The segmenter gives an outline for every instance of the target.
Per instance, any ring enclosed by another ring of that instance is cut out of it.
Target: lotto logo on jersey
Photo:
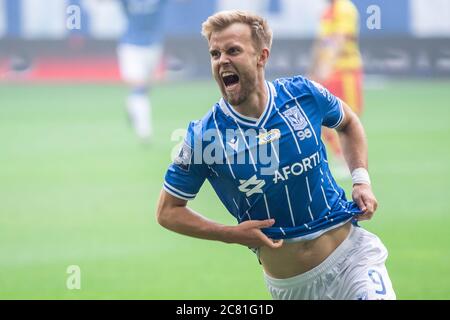
[[[258,193],[262,194],[263,192],[262,188],[266,185],[264,180],[258,180],[256,175],[253,176],[253,177],[246,181],[247,180],[240,180],[241,186],[240,184],[239,190],[244,193],[245,193],[247,197],[251,197],[254,194],[258,194]]]
[[[308,125],[308,124],[306,120],[297,107],[293,107],[282,113],[288,120],[295,131],[299,131],[305,129]]]

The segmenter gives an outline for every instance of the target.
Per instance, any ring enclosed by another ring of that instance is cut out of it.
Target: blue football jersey
[[[121,0],[122,5],[128,22],[127,28],[121,39],[121,43],[126,43],[143,46],[147,46],[156,43],[161,42],[164,36],[163,23],[163,13],[167,0]]]
[[[285,78],[267,83],[268,99],[264,113],[258,119],[242,116],[222,98],[202,120],[190,122],[186,138],[178,156],[165,175],[164,189],[173,196],[186,200],[194,199],[205,180],[209,181],[220,199],[227,209],[240,223],[250,220],[263,220],[272,218],[276,219],[274,226],[261,230],[272,239],[289,239],[294,241],[312,239],[329,230],[345,223],[361,212],[355,203],[347,200],[344,191],[334,180],[329,169],[325,147],[321,139],[321,126],[335,128],[344,120],[342,102],[322,86],[303,77],[299,76],[292,78]]]

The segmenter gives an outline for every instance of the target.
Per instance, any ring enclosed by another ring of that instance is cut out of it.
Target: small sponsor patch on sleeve
[[[185,142],[181,148],[179,153],[177,157],[176,157],[174,161],[174,165],[185,171],[189,171],[190,169],[191,162],[192,156],[192,148]]]

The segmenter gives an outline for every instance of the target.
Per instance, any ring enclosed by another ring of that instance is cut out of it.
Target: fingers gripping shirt
[[[178,157],[167,171],[164,186],[165,190],[175,196],[187,200],[193,200],[205,180],[209,181],[221,201],[227,209],[240,223],[249,220],[262,220],[275,217],[276,222],[274,226],[262,231],[273,239],[313,239],[325,231],[346,222],[359,212],[355,203],[347,201],[343,189],[337,185],[329,170],[325,147],[320,138],[322,125],[336,128],[342,121],[344,116],[340,100],[331,95],[325,88],[302,77],[277,79],[272,83],[267,82],[268,99],[265,110],[258,120],[240,115],[222,98],[203,119],[189,125],[187,137]]]

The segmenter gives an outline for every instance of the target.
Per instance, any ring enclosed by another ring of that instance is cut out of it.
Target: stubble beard
[[[239,84],[239,90],[235,92],[227,92],[225,87],[223,85],[221,86],[224,99],[230,104],[234,106],[238,106],[245,102],[253,91],[255,91],[256,85],[256,79],[247,75],[241,74]]]

